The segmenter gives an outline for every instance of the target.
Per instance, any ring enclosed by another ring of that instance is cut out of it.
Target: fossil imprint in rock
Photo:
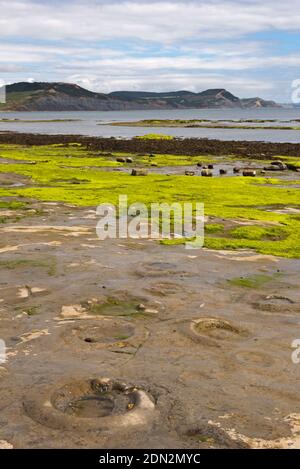
[[[202,318],[186,319],[179,322],[180,328],[183,334],[189,337],[194,341],[204,345],[219,347],[223,341],[241,340],[244,338],[249,336],[249,332],[242,328],[226,320],[220,318],[206,317],[200,317]]]
[[[154,399],[149,392],[138,386],[130,385],[118,380],[103,378],[96,378],[71,382],[51,391],[46,387],[24,398],[23,405],[26,414],[35,421],[50,428],[77,431],[81,432],[95,430],[106,432],[128,431],[128,429],[151,424],[154,420],[158,413]]]
[[[146,327],[141,324],[133,324],[132,322],[117,318],[102,317],[96,320],[88,320],[82,323],[68,327],[62,332],[61,336],[66,344],[80,350],[86,350],[105,349],[113,351],[117,348],[123,350],[133,350],[138,349],[147,338],[149,333]]]

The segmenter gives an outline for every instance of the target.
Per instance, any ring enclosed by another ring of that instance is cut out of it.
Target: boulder
[[[131,175],[134,176],[146,176],[148,174],[147,171],[148,170],[142,169],[132,169]]]
[[[268,165],[270,166],[265,166],[263,169],[266,171],[282,171],[282,168],[280,166],[274,165]]]
[[[126,160],[127,163],[133,163],[133,159],[131,157],[127,157]]]
[[[214,165],[212,164],[208,164],[208,169],[213,169],[214,167]]]
[[[277,161],[272,161],[269,166],[264,167],[264,170],[271,171],[281,171],[286,170],[288,169],[287,165],[280,160],[275,160]]]
[[[201,172],[201,176],[208,177],[212,177],[213,175],[211,170],[207,169],[203,169]]]
[[[195,174],[195,172],[193,171],[186,170],[185,173],[186,176],[194,176]]]
[[[255,177],[256,175],[256,171],[251,169],[245,169],[243,172],[243,176],[248,177]]]
[[[117,157],[116,160],[118,162],[125,163],[126,161],[126,159],[122,157]]]
[[[235,173],[239,173],[241,170],[241,168],[237,166],[236,165],[233,169],[234,174]]]
[[[198,167],[202,167],[202,163],[200,162],[198,162],[197,165]]]
[[[222,169],[222,167],[219,171],[220,175],[224,175],[227,174],[227,170],[226,169]]]

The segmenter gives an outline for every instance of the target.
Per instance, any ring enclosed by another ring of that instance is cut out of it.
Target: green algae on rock
[[[28,184],[21,187],[0,187],[1,208],[23,208],[23,200],[35,200],[47,202],[60,202],[85,207],[94,207],[102,203],[118,203],[119,194],[127,194],[129,204],[136,202],[143,202],[149,207],[152,202],[165,203],[203,202],[205,206],[205,215],[211,217],[240,221],[245,225],[221,232],[222,228],[206,226],[205,247],[212,249],[253,249],[260,253],[288,257],[300,257],[300,218],[292,214],[275,212],[267,209],[273,206],[300,207],[299,191],[296,186],[300,182],[259,177],[254,180],[240,177],[212,178],[189,178],[179,175],[170,175],[149,173],[146,178],[133,178],[125,172],[105,171],[104,167],[117,167],[123,164],[115,161],[115,155],[106,156],[98,152],[90,152],[83,146],[75,142],[71,145],[26,146],[8,145],[0,145],[0,158],[8,158],[14,162],[0,164],[0,172],[20,175],[28,178]],[[202,157],[154,155],[155,161],[162,165],[168,158],[175,166],[177,158],[179,164],[187,161],[198,160]],[[187,241],[183,238],[162,240],[163,244],[179,244]],[[143,164],[151,157],[135,155],[134,159]],[[85,181],[81,184],[74,184],[74,181]],[[265,226],[270,223],[277,226]]]

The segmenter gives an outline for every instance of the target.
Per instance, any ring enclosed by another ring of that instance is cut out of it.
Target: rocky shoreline
[[[188,138],[184,139],[175,138],[170,140],[156,139],[140,139],[136,138],[128,139],[123,139],[95,137],[88,137],[80,135],[56,135],[12,132],[0,132],[0,144],[7,144],[39,145],[66,144],[77,142],[85,145],[91,150],[113,152],[154,153],[180,155],[213,155],[217,156],[226,155],[260,159],[283,155],[288,156],[300,156],[300,143],[275,143],[259,141],[225,141],[213,139]]]

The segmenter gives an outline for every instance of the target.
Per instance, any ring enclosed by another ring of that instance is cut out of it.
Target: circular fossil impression
[[[113,431],[121,431],[127,428],[150,423],[155,414],[155,403],[153,397],[146,391],[139,387],[133,386],[120,381],[104,378],[102,379],[92,379],[72,382],[63,386],[51,393],[47,389],[43,389],[35,396],[25,397],[23,404],[26,414],[35,421],[51,428],[58,429],[86,431],[92,430]]]
[[[270,367],[275,361],[270,355],[262,352],[250,350],[243,350],[234,355],[238,361],[242,363],[250,364],[265,367]]]
[[[195,341],[204,344],[202,345],[220,346],[219,341],[228,340],[235,340],[248,335],[247,331],[244,330],[234,325],[229,321],[218,318],[206,317],[190,320],[185,320],[182,324],[184,333]]]
[[[122,344],[122,347],[138,347],[147,337],[147,329],[141,325],[135,325],[131,324],[127,321],[116,318],[104,317],[96,321],[92,321],[85,324],[80,324],[69,327],[61,334],[63,339],[67,344],[78,348],[86,350],[98,348],[105,348],[110,349],[118,344]]]
[[[148,302],[147,298],[134,296],[126,292],[116,292],[111,296],[107,296],[99,300],[95,299],[85,301],[81,303],[81,306],[86,309],[89,314],[98,317],[125,317],[132,318],[136,317],[139,312],[139,304]]]
[[[154,262],[148,262],[144,263],[137,269],[136,274],[141,277],[164,277],[170,275],[181,274],[185,273],[178,269],[178,265],[173,263],[158,261]]]
[[[183,291],[183,287],[180,285],[173,282],[168,282],[164,281],[162,282],[156,283],[150,286],[147,290],[148,291],[153,294],[159,296],[165,296],[174,295]]]
[[[191,426],[187,425],[180,428],[178,432],[182,437],[186,437],[191,440],[199,443],[205,447],[212,448],[226,448],[237,449],[248,448],[249,446],[239,438],[232,438],[220,425],[220,427],[216,424],[210,423],[203,421],[201,421]]]
[[[282,313],[286,312],[295,311],[295,312],[300,311],[300,307],[291,299],[287,297],[279,295],[267,295],[269,296],[264,296],[260,298],[260,300],[253,303],[252,304],[253,307],[262,311],[271,313],[274,312]]]

